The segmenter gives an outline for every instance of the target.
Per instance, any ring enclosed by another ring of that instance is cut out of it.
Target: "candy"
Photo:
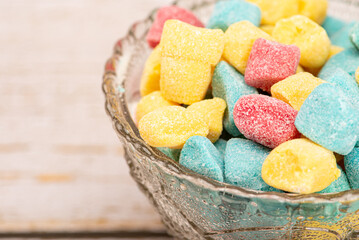
[[[350,29],[349,34],[351,42],[353,43],[355,47],[359,50],[359,22],[356,22],[352,28]]]
[[[273,30],[272,36],[279,42],[286,44],[293,44],[299,47],[301,55],[300,62],[301,66],[306,67],[317,68],[322,66],[326,61],[329,55],[330,49],[330,41],[324,29],[316,23],[308,18],[300,15],[296,15],[286,19],[283,19],[277,22]]]
[[[268,191],[275,191],[275,189],[271,187],[262,180],[261,173],[262,165],[265,159],[270,153],[270,149],[260,145],[254,142],[249,140],[236,138],[233,138],[228,141],[224,160],[225,164],[224,175],[225,182],[229,183],[233,185],[251,189],[255,190]]]
[[[306,72],[302,72],[289,77],[284,80],[277,83],[272,86],[271,91],[271,95],[276,98],[285,102],[292,106],[295,110],[299,111],[302,105],[305,100],[314,89],[319,85],[325,82],[325,81],[315,77],[311,74]]]
[[[209,132],[209,128],[201,114],[193,114],[193,112],[186,111],[186,109],[180,106],[170,106],[157,109],[147,114],[139,121],[138,128],[141,136],[148,145],[155,147],[168,147],[177,149],[181,148],[188,138],[195,135],[202,136],[207,136]]]
[[[280,19],[289,17],[293,15],[298,14],[299,10],[299,0],[247,0],[250,2],[257,4],[261,10],[262,14],[262,24],[268,24],[273,25]]]
[[[359,109],[359,87],[355,79],[346,72],[340,68],[337,68],[333,74],[329,76],[325,79],[326,81],[334,84],[339,88],[345,93],[347,97],[349,97],[353,105],[358,107]]]
[[[222,139],[218,139],[214,144],[214,145],[220,153],[223,158],[224,158],[225,154],[226,144],[227,146],[227,141]]]
[[[344,159],[345,171],[346,171],[349,182],[352,189],[359,189],[359,147],[355,147],[349,154],[344,157]]]
[[[299,65],[298,66],[296,72],[296,73],[305,72],[303,68]]]
[[[274,25],[261,25],[259,28],[263,31],[270,35],[271,35],[274,28]]]
[[[222,30],[225,32],[230,25],[237,22],[245,20],[249,21],[256,26],[259,26],[261,19],[261,12],[257,5],[248,2],[243,0],[232,0],[230,1],[220,1],[215,4],[214,10],[208,22],[206,27],[213,29],[217,28]]]
[[[340,46],[344,48],[349,48],[354,46],[350,40],[349,33],[351,29],[355,24],[355,22],[352,22],[347,24],[337,32],[330,37],[332,38],[330,38],[333,45],[335,45]]]
[[[328,1],[326,0],[299,0],[299,14],[305,16],[318,23],[318,24],[322,24],[325,20],[328,6]]]
[[[212,92],[213,96],[224,99],[227,105],[225,112],[223,124],[226,131],[233,136],[240,136],[241,134],[238,130],[234,123],[233,115],[233,111],[235,104],[240,97],[246,95],[258,93],[256,89],[252,87],[247,85],[244,80],[244,77],[225,61],[221,61],[216,67],[214,71],[212,82]]]
[[[161,39],[162,31],[163,31],[163,27],[166,21],[170,19],[177,19],[195,26],[200,27],[204,27],[203,23],[193,14],[187,10],[176,6],[167,6],[159,9],[156,15],[156,17],[147,35],[146,39],[149,45],[154,48],[158,45]]]
[[[353,76],[354,78],[356,69],[359,67],[359,52],[353,47],[346,49],[330,58],[326,63],[321,70],[318,75],[319,78],[324,79],[328,78],[328,76],[332,75],[336,70],[336,69],[340,68],[348,73],[352,76]]]
[[[247,138],[270,148],[274,148],[286,141],[299,137],[299,133],[294,125],[295,118],[298,112],[282,101],[265,95],[254,94],[241,97],[236,103],[233,111],[234,121],[239,131]]]
[[[151,53],[146,61],[142,75],[140,85],[140,90],[141,96],[144,96],[154,91],[160,90],[160,82],[161,60],[161,49],[157,46]]]
[[[212,99],[204,100],[193,104],[188,107],[186,111],[191,111],[195,113],[201,113],[209,127],[209,132],[207,136],[208,139],[213,143],[217,141],[221,134],[223,129],[222,121],[224,112],[226,108],[226,103],[223,99],[219,98],[214,98]]]
[[[355,73],[355,78],[358,84],[359,84],[359,67],[358,67]]]
[[[156,91],[147,95],[141,99],[137,106],[136,113],[136,121],[139,122],[142,117],[146,115],[146,114],[155,110],[162,107],[178,105],[177,103],[169,101],[163,98],[163,97],[160,92],[161,91]]]
[[[262,38],[258,38],[254,43],[247,63],[247,67],[245,73],[245,82],[249,85],[254,87],[259,88],[265,91],[270,91],[271,86],[276,83],[294,74],[298,66],[300,57],[300,51],[298,47],[293,45],[286,45],[274,42]]]
[[[322,25],[322,26],[326,31],[329,37],[330,37],[341,29],[346,25],[346,23],[336,18],[331,16],[327,16],[324,21]]]
[[[177,162],[179,161],[180,153],[181,153],[181,149],[173,149],[165,147],[158,147],[157,149],[159,150],[167,156]]]
[[[213,179],[219,181],[223,182],[223,159],[221,155],[214,145],[210,142],[207,138],[199,136],[193,136],[186,141],[181,152],[180,157],[179,163],[184,166],[195,172]]]
[[[321,191],[317,192],[320,193],[333,193],[337,192],[346,191],[351,189],[348,179],[345,173],[339,165],[337,165],[337,167],[340,171],[340,176],[334,181],[326,188]]]
[[[211,81],[211,65],[197,61],[177,59],[168,57],[163,57],[161,63],[161,70],[160,89],[163,96],[167,99],[175,102],[189,105],[196,102],[200,101],[205,98],[207,91]]]
[[[230,26],[225,33],[225,45],[223,53],[223,58],[240,72],[244,74],[247,65],[247,61],[249,57],[254,41],[260,38],[264,38],[270,40],[274,39],[269,35],[255,26],[251,23],[247,21],[241,21]]]
[[[285,191],[297,193],[307,194],[320,191],[327,187],[340,176],[340,171],[337,167],[335,156],[332,152],[306,139],[301,138],[288,141],[280,145],[273,150],[271,152],[265,160],[262,169],[262,178],[268,185]]]
[[[345,155],[351,151],[358,140],[359,132],[359,112],[350,101],[347,97],[346,94],[339,89],[334,84],[324,83],[314,89],[304,102],[299,111],[295,121],[295,125],[300,133],[301,133],[314,142],[332,151]]]
[[[175,102],[189,105],[195,102],[202,100],[205,96],[211,80],[211,72],[212,66],[216,65],[220,59],[224,48],[224,33],[220,30],[213,30],[195,27],[177,20],[168,20],[165,24],[161,40],[161,70],[160,89],[163,96],[167,99]]]
[[[343,51],[345,49],[339,46],[331,45],[330,50],[329,56],[328,59],[329,59],[333,56]]]

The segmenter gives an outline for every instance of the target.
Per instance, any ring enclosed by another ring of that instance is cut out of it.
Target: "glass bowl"
[[[145,61],[151,50],[148,46],[145,37],[153,21],[156,9],[147,18],[132,25],[127,35],[116,43],[113,55],[106,63],[102,86],[106,99],[105,108],[112,121],[115,130],[125,149],[125,157],[130,169],[130,173],[140,188],[160,214],[169,234],[179,239],[355,239],[359,239],[359,190],[354,190],[333,194],[312,194],[306,195],[269,192],[262,192],[246,189],[215,181],[192,172],[166,156],[158,150],[147,145],[141,138],[132,117],[133,109],[140,98],[139,83]],[[358,20],[359,14],[359,0],[331,0],[329,13],[344,20]],[[216,0],[177,0],[174,4],[191,10],[202,20],[206,22]]]

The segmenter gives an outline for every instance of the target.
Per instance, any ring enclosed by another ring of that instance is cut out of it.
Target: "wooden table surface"
[[[101,88],[104,63],[111,54],[113,45],[119,38],[125,34],[130,24],[147,16],[148,12],[155,7],[168,4],[170,0],[51,0],[1,0],[0,5],[0,191],[0,233],[84,231],[116,231],[120,232],[147,231],[163,232],[164,228],[158,215],[130,177],[128,168],[123,158],[123,151],[104,109],[104,98]]]

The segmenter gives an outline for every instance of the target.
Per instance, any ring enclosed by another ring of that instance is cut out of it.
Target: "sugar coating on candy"
[[[283,19],[277,22],[273,30],[272,36],[279,42],[285,44],[293,44],[299,47],[301,55],[300,62],[301,66],[306,67],[317,68],[322,66],[326,61],[329,55],[330,49],[331,44],[328,36],[324,29],[319,25],[305,16],[297,15],[286,19]]]
[[[299,137],[300,135],[294,125],[294,122],[297,114],[296,110],[286,103],[275,98],[263,95],[255,94],[243,96],[237,102],[233,111],[234,121],[239,131],[247,138],[270,148],[274,148],[286,141]]]
[[[223,169],[224,167],[223,162],[223,158],[219,152],[216,148],[207,138],[199,136],[193,136],[186,141],[181,152],[180,157],[179,163],[184,166],[195,172],[218,181],[223,182]]]
[[[223,139],[218,139],[214,144],[214,145],[220,153],[223,158],[224,158],[225,154],[226,144],[227,146],[227,141]]]
[[[181,153],[181,149],[173,149],[165,147],[158,147],[157,149],[159,150],[167,156],[177,162],[179,161],[180,153]]]
[[[139,122],[142,117],[150,112],[162,107],[178,105],[177,103],[170,101],[166,100],[161,94],[160,91],[155,91],[143,97],[139,102],[136,109],[136,122]]]
[[[154,91],[160,90],[160,82],[161,60],[161,51],[159,47],[156,47],[151,53],[146,61],[142,75],[140,83],[140,90],[141,96],[144,96]]]
[[[331,75],[337,70],[335,69],[340,68],[348,73],[352,76],[353,76],[354,78],[356,69],[359,67],[359,52],[356,48],[352,47],[346,49],[330,58],[326,63],[321,70],[318,75],[319,78],[324,79],[329,78],[327,77]]]
[[[225,32],[230,25],[240,21],[247,20],[254,24],[255,26],[259,26],[261,19],[261,12],[258,6],[243,0],[235,0],[231,1],[220,1],[215,4],[213,12],[206,26],[208,28],[214,29],[217,28],[222,30]]]
[[[328,5],[328,1],[326,0],[299,0],[299,14],[307,17],[319,24],[321,24],[325,21]]]
[[[271,187],[262,180],[261,173],[262,165],[264,161],[269,154],[271,149],[265,147],[250,140],[237,138],[233,138],[228,141],[225,153],[225,157],[224,161],[225,163],[224,176],[225,182],[233,185],[251,189],[255,190],[266,191],[277,191]]]
[[[170,19],[176,19],[198,27],[204,27],[204,25],[194,14],[187,10],[179,7],[177,6],[167,6],[160,8],[157,12],[156,17],[147,35],[146,39],[149,45],[154,48],[158,45],[161,39],[162,31],[163,31],[163,27],[166,21]]]
[[[340,171],[340,175],[339,178],[334,181],[326,188],[321,191],[317,192],[320,193],[332,193],[346,191],[351,189],[348,179],[345,173],[339,165],[337,165],[337,167]]]
[[[250,2],[257,4],[261,10],[262,14],[262,24],[268,24],[273,25],[279,20],[283,18],[285,18],[298,14],[299,10],[299,0],[247,0]]]
[[[215,68],[212,80],[212,92],[213,96],[224,99],[227,105],[227,107],[225,111],[223,124],[226,131],[233,136],[240,136],[241,134],[235,125],[233,117],[233,111],[235,104],[240,97],[245,95],[254,94],[258,93],[256,88],[249,86],[245,83],[243,75],[238,72],[230,65],[226,61],[221,61]]]
[[[285,102],[292,106],[298,112],[305,100],[314,89],[321,84],[326,82],[315,77],[311,74],[306,72],[301,72],[289,77],[284,80],[277,83],[273,85],[271,89],[271,93],[272,97],[276,98]]]
[[[345,156],[351,151],[358,140],[359,132],[359,112],[350,101],[347,97],[345,93],[340,90],[337,86],[329,83],[323,83],[314,89],[304,102],[299,111],[295,121],[295,125],[299,132],[314,142],[330,150]]]
[[[359,50],[359,22],[356,22],[352,28],[350,29],[349,33],[350,39],[354,46]]]
[[[300,138],[284,142],[273,150],[271,152],[265,160],[262,169],[262,178],[270,186],[290,192],[296,193],[307,194],[320,191],[327,187],[340,176],[340,171],[337,167],[335,156],[332,152],[306,139]]]
[[[165,23],[161,40],[161,56],[164,57],[179,58],[200,61],[212,65],[216,65],[221,58],[224,46],[224,34],[222,30],[216,29],[208,29],[196,27],[177,20],[169,20]]]
[[[157,109],[147,114],[139,121],[138,128],[141,136],[146,143],[154,147],[167,147],[177,149],[181,149],[187,139],[195,135],[207,137],[209,131],[209,127],[201,115],[193,114],[193,112],[188,112],[184,107],[178,106],[169,106]]]
[[[241,21],[230,26],[225,33],[225,45],[223,53],[223,58],[240,72],[244,74],[247,65],[247,61],[249,57],[253,44],[258,38],[262,38],[270,40],[273,40],[273,38],[265,32],[255,26],[251,23],[247,21]]]
[[[346,24],[345,22],[341,20],[331,16],[326,16],[326,17],[322,25],[322,26],[326,31],[329,37],[330,37],[344,27]]]
[[[348,23],[338,31],[331,36],[330,39],[333,45],[335,45],[340,46],[344,48],[348,48],[353,47],[353,45],[350,39],[349,34],[352,27],[354,26],[356,22],[351,22],[349,23]]]
[[[325,79],[326,81],[335,85],[343,91],[349,99],[351,103],[359,108],[359,87],[355,79],[346,72],[340,68],[337,68],[333,74],[329,76]]]
[[[208,139],[213,143],[217,141],[221,134],[223,129],[223,115],[226,108],[226,103],[223,99],[219,98],[212,98],[214,99],[209,99],[200,101],[193,104],[188,107],[187,106],[187,111],[191,111],[193,112],[202,114],[209,127],[209,132],[207,136]]]
[[[355,147],[349,154],[344,157],[344,163],[345,169],[350,185],[352,189],[359,189],[359,147]]]
[[[189,105],[196,102],[200,101],[205,98],[208,88],[211,82],[211,66],[208,64],[202,62],[191,60],[171,58],[169,57],[162,57],[161,64],[161,69],[160,88],[162,95],[167,99],[179,103]]]
[[[247,84],[254,87],[259,88],[265,91],[270,91],[271,86],[276,83],[294,74],[298,66],[300,57],[300,51],[298,47],[294,45],[288,45],[282,44],[264,39],[259,37],[254,43],[247,63],[247,67],[245,73],[245,80]]]
[[[259,28],[263,31],[270,35],[271,35],[274,28],[274,25],[261,25]]]

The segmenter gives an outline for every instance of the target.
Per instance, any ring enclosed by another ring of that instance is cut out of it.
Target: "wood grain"
[[[104,109],[104,98],[100,88],[104,63],[111,53],[113,45],[125,33],[132,22],[144,18],[153,7],[170,3],[166,0],[138,0],[134,1],[120,0],[55,0],[51,1],[41,0],[28,1],[24,0],[2,0],[0,4],[0,134],[0,231],[33,231],[122,230],[162,230],[163,226],[157,214],[129,176],[122,149]]]

